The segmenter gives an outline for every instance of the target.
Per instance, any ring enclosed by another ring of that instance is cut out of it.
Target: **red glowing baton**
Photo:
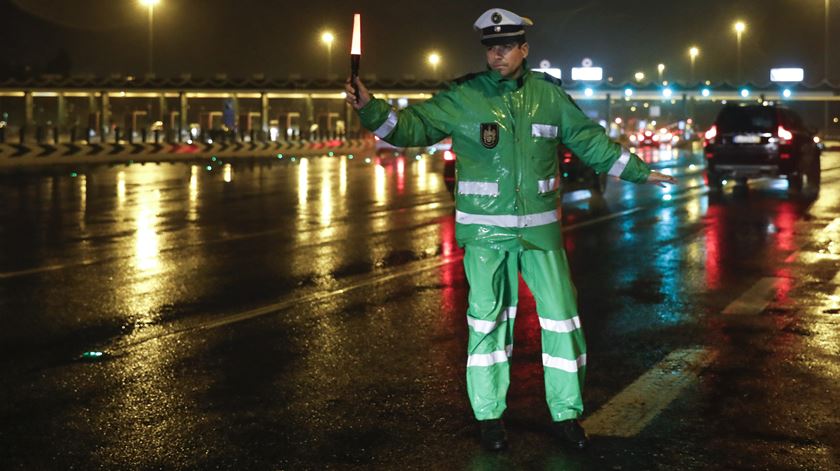
[[[360,100],[360,96],[358,88],[356,84],[358,78],[359,66],[361,54],[361,23],[360,14],[354,14],[354,20],[352,41],[351,48],[351,83],[354,89],[357,102]]]

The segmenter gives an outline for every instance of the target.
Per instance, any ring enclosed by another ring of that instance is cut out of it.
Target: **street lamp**
[[[824,42],[824,79],[827,85],[829,82],[829,6],[830,8],[829,0],[824,0],[824,17],[825,21]],[[828,132],[828,102],[827,99],[824,103],[824,129]]]
[[[657,66],[659,82],[662,82],[663,78],[663,73],[665,69],[665,65],[661,63]]]
[[[436,52],[432,52],[428,55],[427,59],[433,70],[434,77],[437,78],[437,67],[440,63],[441,59],[440,55]]]
[[[329,79],[331,72],[331,56],[332,44],[335,38],[332,32],[328,31],[324,31],[321,36],[321,40],[327,47],[328,58],[327,63],[327,78]]]
[[[640,71],[635,73],[634,77],[637,82],[640,82],[644,80],[645,78],[645,74],[642,72]]]
[[[741,47],[742,33],[745,31],[746,27],[745,23],[742,21],[737,21],[734,25],[734,30],[736,31],[737,43],[737,79],[740,83],[742,74],[741,53]]]
[[[149,74],[154,74],[153,42],[153,29],[154,7],[160,3],[160,0],[139,0],[140,4],[148,8],[149,41],[148,52],[149,56],[148,61]]]
[[[699,50],[696,46],[692,46],[689,50],[689,54],[691,63],[690,77],[692,84],[695,79],[695,62],[696,58],[699,54]]]

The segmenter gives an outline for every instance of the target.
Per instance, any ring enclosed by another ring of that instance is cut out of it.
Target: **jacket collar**
[[[527,64],[527,60],[523,60],[522,67],[522,74],[516,79],[508,79],[503,77],[497,70],[493,69],[488,65],[487,66],[489,76],[494,84],[496,84],[500,92],[508,92],[516,90],[522,87],[527,79],[531,72]]]

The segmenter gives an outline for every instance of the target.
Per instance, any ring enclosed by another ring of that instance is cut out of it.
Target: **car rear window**
[[[760,106],[751,106],[747,107],[725,107],[718,116],[716,123],[719,132],[723,133],[732,132],[772,132],[776,126],[776,112],[775,108]]]

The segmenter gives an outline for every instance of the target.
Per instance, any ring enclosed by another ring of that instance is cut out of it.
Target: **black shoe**
[[[553,423],[555,435],[559,438],[562,443],[575,449],[581,450],[587,447],[589,440],[584,430],[576,419],[570,419]]]
[[[507,446],[507,440],[505,428],[502,419],[493,419],[480,421],[481,437],[481,444],[486,450],[493,451],[497,451],[505,449]]]

